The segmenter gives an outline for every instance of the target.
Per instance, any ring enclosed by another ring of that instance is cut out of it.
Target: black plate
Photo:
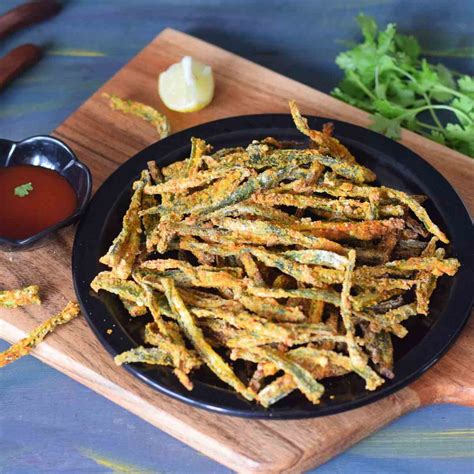
[[[361,163],[375,171],[380,183],[415,194],[424,194],[430,197],[427,207],[430,214],[451,239],[447,254],[459,258],[462,266],[454,278],[442,277],[432,299],[430,316],[413,318],[408,321],[409,335],[401,340],[395,338],[395,378],[374,392],[365,391],[363,379],[353,374],[338,378],[325,380],[326,394],[319,405],[312,405],[300,394],[295,392],[268,410],[242,399],[205,368],[193,374],[194,390],[189,392],[177,380],[169,368],[158,368],[140,364],[130,364],[124,368],[161,392],[197,407],[203,408],[229,415],[257,418],[306,418],[332,414],[364,405],[386,396],[407,385],[435,363],[454,341],[467,320],[472,302],[473,260],[472,246],[474,238],[471,220],[461,200],[446,180],[424,160],[403,146],[381,135],[350,124],[334,121],[336,136],[351,150]],[[113,356],[142,343],[143,318],[130,318],[116,296],[102,292],[99,298],[90,291],[89,284],[97,273],[107,269],[97,261],[106,251],[121,227],[121,219],[129,203],[131,183],[135,180],[148,161],[154,159],[162,166],[189,156],[191,136],[201,137],[217,148],[245,145],[252,140],[272,136],[280,139],[302,141],[302,135],[295,129],[290,115],[273,114],[235,117],[208,123],[180,132],[150,146],[126,162],[112,174],[96,193],[78,228],[73,248],[72,271],[77,296],[87,320],[101,342]],[[309,121],[312,128],[319,128],[328,120],[310,116]],[[106,329],[114,329],[109,336]]]

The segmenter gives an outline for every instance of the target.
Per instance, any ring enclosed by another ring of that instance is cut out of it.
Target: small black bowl
[[[57,230],[74,222],[84,212],[92,191],[92,178],[88,167],[78,160],[73,151],[61,141],[51,136],[34,136],[18,142],[0,139],[0,167],[7,167],[17,165],[27,165],[38,166],[56,171],[70,183],[76,193],[78,204],[74,213],[65,219],[31,236],[21,239],[11,239],[0,236],[0,249],[7,251],[24,250]]]

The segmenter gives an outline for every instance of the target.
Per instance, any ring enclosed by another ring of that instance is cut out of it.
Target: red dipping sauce
[[[77,207],[77,197],[75,191],[66,179],[57,172],[42,167],[25,165],[0,168],[0,237],[15,239],[21,239],[29,237],[65,219],[74,213]],[[30,182],[33,188],[27,195],[22,197],[15,194],[15,188]]]

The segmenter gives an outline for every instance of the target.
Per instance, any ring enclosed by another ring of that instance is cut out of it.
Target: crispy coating
[[[11,346],[5,351],[0,354],[0,367],[7,365],[24,356],[28,355],[38,344],[42,342],[47,335],[53,331],[56,327],[67,323],[79,315],[80,310],[79,305],[75,302],[69,302],[63,310],[43,323],[35,329],[27,336]]]
[[[35,285],[30,285],[30,286],[18,289],[12,290],[8,290],[0,291],[0,307],[14,308],[31,304],[40,305],[41,301],[39,293],[39,286]]]
[[[197,326],[193,317],[187,309],[174,284],[173,280],[164,278],[162,282],[169,304],[176,316],[181,328],[207,366],[222,380],[233,387],[236,391],[243,395],[246,399],[251,400],[255,398],[255,393],[244,385],[237,377],[228,364],[216,353],[205,339],[201,329]]]
[[[136,257],[140,251],[140,244],[142,229],[139,213],[142,203],[142,193],[147,181],[147,171],[143,171],[140,180],[136,181],[133,186],[134,190],[129,207],[123,219],[122,223],[123,227],[106,254],[100,258],[100,262],[110,267],[113,273],[122,279],[126,279],[130,276]]]
[[[145,104],[127,99],[122,99],[116,95],[104,93],[103,96],[109,100],[110,107],[125,114],[130,114],[138,117],[150,123],[155,126],[161,139],[166,138],[170,133],[170,124],[166,116],[155,109]]]

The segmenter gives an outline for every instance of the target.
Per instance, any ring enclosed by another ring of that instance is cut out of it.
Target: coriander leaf
[[[373,102],[375,110],[385,117],[390,119],[397,118],[407,113],[407,110],[403,107],[389,101],[385,100],[378,99]]]
[[[447,87],[452,89],[456,89],[456,83],[453,77],[453,75],[451,71],[441,63],[438,63],[435,67],[437,73],[440,81],[443,85]],[[463,76],[465,77],[469,79],[470,79],[469,76]],[[473,86],[474,88],[474,83]]]
[[[474,78],[471,76],[465,75],[458,79],[458,85],[461,92],[469,96],[469,97],[474,98]]]
[[[454,111],[459,121],[464,125],[471,123],[474,118],[474,100],[466,96],[462,97],[456,98],[452,101],[450,105],[455,109],[456,109],[461,111],[465,113],[458,113]],[[468,121],[468,119],[472,114],[472,119]]]
[[[16,196],[23,197],[27,196],[33,189],[32,183],[28,182],[18,186],[14,188],[14,193]]]
[[[360,27],[364,37],[367,42],[374,42],[377,31],[377,25],[374,18],[367,16],[361,13],[355,18]]]
[[[374,120],[369,127],[372,130],[383,134],[388,137],[396,140],[400,138],[401,132],[401,128],[400,121],[396,119],[388,119],[377,113],[370,117]]]
[[[406,85],[399,77],[394,76],[390,79],[387,90],[387,95],[391,97],[392,101],[398,103],[400,106],[405,107],[413,106],[415,99],[415,92],[411,89],[407,88]]]
[[[474,156],[474,124],[464,127],[458,124],[447,123],[445,130],[445,135],[447,140],[447,144],[461,152],[470,156]]]
[[[390,51],[394,52],[395,50],[394,38],[396,33],[396,27],[394,23],[389,23],[384,31],[380,32],[378,36],[378,54],[385,54]]]
[[[421,69],[417,70],[413,75],[416,81],[408,84],[418,93],[421,94],[430,92],[432,88],[440,83],[439,77],[434,69],[429,65],[424,58],[421,63]]]
[[[402,52],[413,61],[417,60],[421,52],[421,48],[418,41],[414,36],[397,33],[395,36],[395,43],[399,51]]]
[[[441,132],[437,130],[432,130],[430,136],[432,140],[441,144],[444,145],[446,144],[445,136]]]
[[[437,64],[435,67],[441,85],[453,90],[454,92],[457,88],[456,83],[450,70],[446,68],[443,64]],[[435,100],[439,102],[447,102],[453,98],[453,94],[448,91],[440,90],[438,91],[433,91],[431,97]]]

